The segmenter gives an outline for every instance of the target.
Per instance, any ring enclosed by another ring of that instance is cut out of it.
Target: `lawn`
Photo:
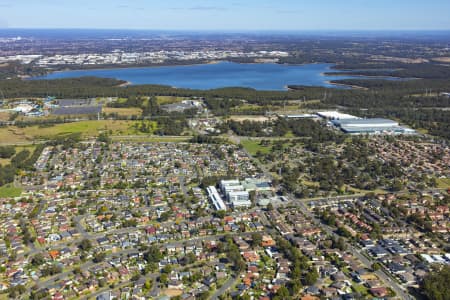
[[[127,108],[120,108],[104,107],[102,111],[103,113],[108,114],[115,113],[120,116],[131,116],[135,115],[136,116],[140,116],[142,113],[142,109],[140,108],[135,107]]]
[[[353,285],[352,283],[352,289],[356,292],[362,295],[367,295],[368,293],[367,288],[362,285],[354,283]]]
[[[1,187],[0,188],[0,198],[6,198],[19,197],[22,193],[22,189],[14,187],[12,184],[8,184]]]
[[[450,188],[450,178],[437,178],[437,187],[440,188],[447,189],[445,188]]]
[[[296,137],[293,133],[292,131],[289,131],[282,137],[287,138],[295,138]]]
[[[22,128],[11,126],[0,129],[0,144],[12,144],[31,143],[40,140],[44,140],[75,133],[81,133],[83,138],[96,136],[103,131],[107,131],[114,135],[135,135],[141,133],[135,129],[134,125],[137,121],[109,120],[94,120],[92,121],[84,121],[60,124],[57,124],[53,126],[45,127],[33,126]]]
[[[267,147],[260,145],[260,141],[259,140],[253,141],[255,140],[242,140],[241,143],[244,148],[252,155],[254,155],[259,151],[264,154],[270,153],[271,147]]]
[[[6,294],[0,294],[0,300],[8,300],[9,299],[8,294],[4,293]]]
[[[186,99],[187,98],[182,97],[172,96],[156,96],[157,101],[159,105],[170,104],[177,103],[182,101]]]

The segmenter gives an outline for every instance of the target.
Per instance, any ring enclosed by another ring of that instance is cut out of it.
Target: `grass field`
[[[252,155],[254,155],[259,151],[264,154],[265,154],[269,153],[271,148],[260,145],[260,141],[256,140],[257,141],[251,140],[242,140],[241,143],[246,150]]]
[[[45,140],[74,133],[81,133],[82,137],[94,137],[103,131],[107,131],[114,135],[136,135],[140,134],[133,125],[137,123],[135,121],[111,120],[95,120],[91,121],[83,121],[70,123],[58,124],[48,127],[33,126],[22,128],[11,126],[4,128],[0,128],[0,144],[9,144],[11,145],[25,143],[32,143],[39,140]]]
[[[437,181],[437,184],[438,188],[450,188],[450,178],[439,178],[435,181]]]
[[[135,107],[129,108],[120,108],[104,107],[102,111],[103,113],[107,114],[116,113],[120,116],[131,116],[135,115],[136,116],[140,116],[142,113],[142,109],[140,108]]]
[[[9,299],[8,294],[0,294],[0,300],[8,300]]]
[[[22,191],[22,189],[18,188],[15,187],[10,184],[8,184],[1,187],[0,188],[0,198],[17,197],[18,197],[21,195]]]
[[[297,104],[287,104],[284,106],[275,106],[271,105],[267,106],[263,106],[254,104],[250,104],[246,103],[247,104],[242,104],[238,106],[231,109],[232,112],[243,112],[247,111],[258,110],[258,111],[264,108],[264,110],[281,113],[285,111],[295,111],[299,110],[299,105]]]
[[[187,98],[182,97],[172,96],[156,96],[157,101],[159,105],[168,104],[177,103],[182,101],[186,99]]]
[[[362,285],[354,283],[353,285],[352,283],[352,289],[356,292],[362,295],[367,295],[368,293],[368,292],[367,288]]]

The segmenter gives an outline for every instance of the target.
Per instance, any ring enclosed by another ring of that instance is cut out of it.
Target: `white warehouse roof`
[[[330,119],[340,120],[355,119],[359,119],[359,117],[348,114],[337,112],[339,111],[325,111],[321,112],[317,112],[317,115],[323,118]]]
[[[368,119],[351,119],[335,121],[332,123],[336,123],[342,127],[394,127],[399,126],[399,123],[395,121],[387,119],[381,118],[372,118]]]

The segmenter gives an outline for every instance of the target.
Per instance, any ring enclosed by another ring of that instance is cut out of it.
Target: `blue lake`
[[[328,81],[341,79],[360,78],[365,77],[341,76],[329,76],[322,74],[331,71],[332,64],[283,65],[279,64],[243,64],[227,62],[219,62],[221,63],[180,66],[146,67],[136,68],[126,68],[83,70],[64,71],[51,73],[45,76],[33,78],[36,79],[51,79],[74,78],[86,76],[92,76],[106,78],[114,78],[127,81],[134,85],[145,84],[156,84],[167,85],[179,88],[201,89],[202,90],[229,87],[247,87],[259,90],[286,90],[287,85],[321,86],[325,87],[346,88],[341,86],[339,87],[328,83]]]

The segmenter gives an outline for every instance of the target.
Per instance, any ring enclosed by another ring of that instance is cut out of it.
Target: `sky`
[[[0,28],[78,28],[123,29],[176,30],[221,30],[225,31],[254,30],[292,30],[296,31],[309,30],[450,30],[450,0],[277,0],[224,0],[220,1],[216,0],[0,0]]]

